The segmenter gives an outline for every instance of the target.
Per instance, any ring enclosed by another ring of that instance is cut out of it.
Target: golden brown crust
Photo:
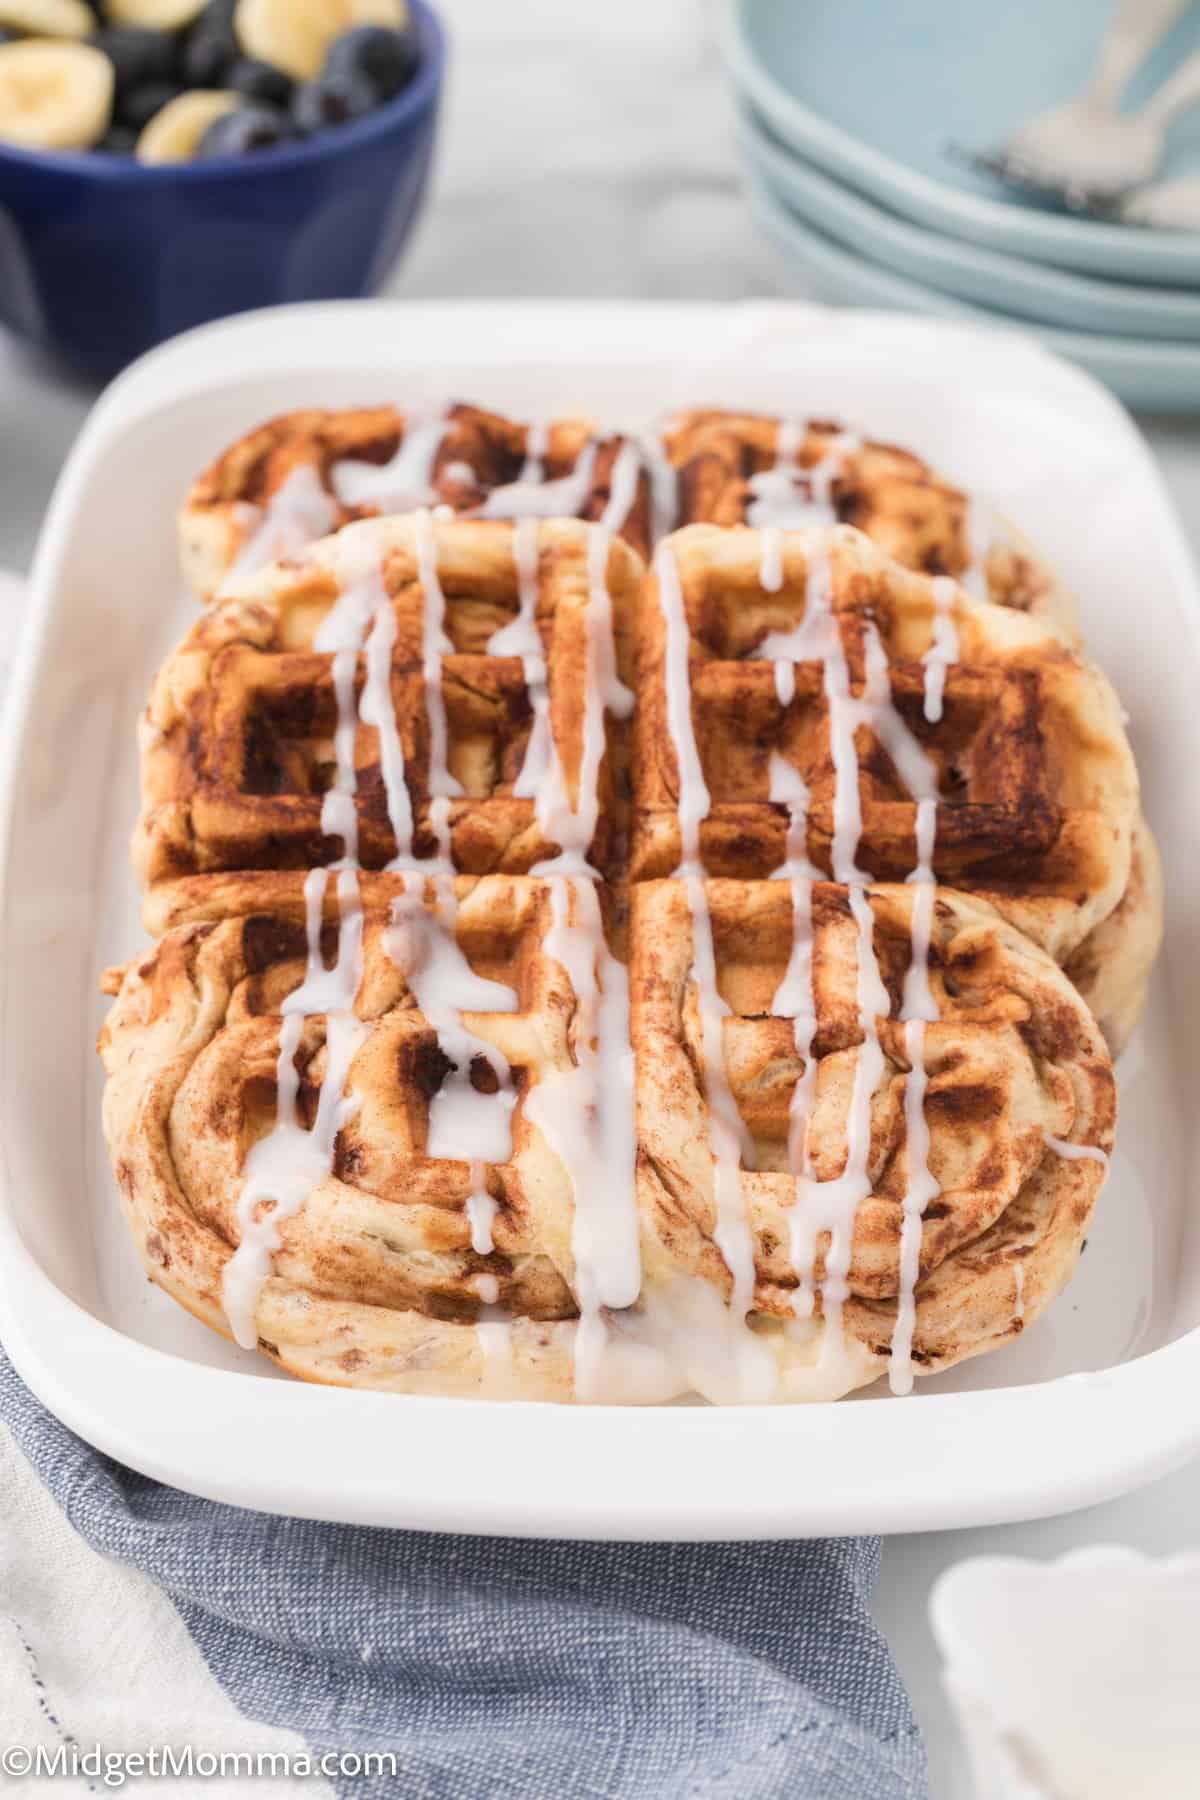
[[[342,462],[384,465],[395,456],[413,422],[392,405],[334,411],[309,409],[282,415],[260,425],[227,448],[193,483],[179,517],[179,544],[184,575],[194,591],[208,601],[216,595],[269,504],[297,472],[312,472],[317,496],[324,496],[331,512],[323,525],[307,534],[315,538],[379,509],[345,504],[338,496],[334,472]],[[447,410],[447,425],[432,454],[430,502],[464,514],[477,510],[495,489],[516,482],[532,447],[530,427],[470,405],[456,404]],[[546,428],[543,468],[548,481],[570,475],[587,444],[596,442],[595,464],[577,515],[587,521],[599,519],[610,499],[614,466],[624,440],[599,433],[587,418],[555,420]],[[621,535],[643,555],[649,546],[651,501],[648,477],[641,471]],[[410,496],[407,505],[420,504],[426,496]]]
[[[1141,1015],[1150,974],[1161,945],[1163,932],[1163,874],[1159,849],[1143,815],[1139,814],[1134,826],[1129,880],[1119,905],[1084,940],[1064,965],[1067,973],[1095,1015],[1115,1058],[1124,1049]]]
[[[1048,622],[1074,643],[1079,638],[1075,604],[1052,569],[1008,521],[990,515],[983,543],[973,548],[969,498],[913,453],[889,443],[851,438],[833,421],[809,420],[798,429],[794,460],[802,478],[835,453],[838,472],[830,484],[829,500],[837,521],[860,529],[889,556],[912,570],[964,579],[977,557],[980,565],[975,574],[980,596]],[[679,480],[678,524],[707,523],[728,527],[753,523],[754,479],[775,467],[780,451],[780,418],[700,408],[678,413],[665,425],[661,437]]]
[[[293,561],[256,575],[200,618],[155,681],[143,725],[143,805],[134,846],[134,865],[146,885],[192,873],[261,867],[308,868],[340,854],[340,840],[322,833],[322,801],[333,771],[336,710],[330,655],[314,649],[314,639],[336,601],[363,568],[379,569],[397,621],[391,685],[415,827],[413,848],[418,857],[431,854],[428,709],[424,692],[422,632],[425,606],[415,519],[410,517],[361,522],[313,545]],[[514,795],[530,738],[532,715],[522,659],[489,654],[486,644],[518,611],[519,597],[510,523],[432,522],[451,651],[442,664],[450,772],[464,790],[448,811],[455,866],[469,873],[527,871],[554,851],[538,824],[534,798]],[[548,675],[551,721],[572,804],[576,804],[583,747],[588,648],[589,527],[558,519],[538,526],[538,626]],[[360,861],[379,869],[396,854],[376,729],[359,723],[355,745]],[[623,854],[624,731],[609,713],[607,749],[600,773],[601,808],[593,852],[599,866],[612,868]],[[619,670],[631,679],[633,618],[642,575],[642,562],[625,543],[613,539],[606,556]]]
[[[799,770],[809,791],[807,853],[819,870],[830,872],[835,778],[821,664],[798,664],[793,699],[781,704],[773,665],[755,653],[770,632],[792,630],[805,617],[811,561],[829,554],[833,603],[855,693],[862,690],[867,627],[874,627],[889,654],[891,698],[909,731],[935,765],[940,793],[933,866],[940,881],[983,894],[1061,961],[1117,906],[1127,886],[1138,795],[1136,771],[1112,686],[1044,624],[954,590],[947,606],[956,631],[958,659],[946,672],[942,718],[933,724],[925,718],[925,667],[938,608],[930,578],[900,569],[850,527],[791,532],[783,540],[781,586],[770,593],[761,584],[765,534],[697,525],[675,534],[664,547],[677,568],[688,631],[692,725],[711,803],[699,837],[705,870],[719,876],[767,877],[785,861],[788,809],[769,799],[772,754]],[[680,863],[679,770],[667,711],[668,626],[655,573],[640,615],[632,871],[635,881],[664,876]],[[856,730],[864,818],[858,865],[878,879],[901,880],[917,865],[916,807],[890,756],[868,725]]]
[[[576,1000],[565,970],[544,948],[551,907],[546,883],[522,877],[459,878],[457,940],[475,972],[516,989],[517,1012],[467,1015],[469,1029],[508,1058],[518,1089],[511,1160],[485,1176],[497,1209],[490,1253],[472,1248],[469,1166],[427,1156],[428,1105],[444,1076],[444,1057],[386,947],[390,906],[412,886],[431,908],[435,896],[418,877],[363,875],[364,957],[355,1013],[368,1027],[346,1081],[359,1110],[339,1135],[332,1170],[288,1223],[256,1313],[261,1350],[306,1379],[411,1392],[571,1398],[577,1301],[570,1178],[527,1112],[529,1092],[576,1055]],[[1012,1336],[1058,1292],[1074,1264],[1101,1175],[1097,1162],[1068,1162],[1046,1148],[1045,1132],[1108,1150],[1116,1101],[1107,1053],[1085,1008],[1049,960],[980,903],[944,890],[936,902],[932,976],[944,1019],[928,1032],[930,1163],[944,1190],[925,1227],[914,1352],[919,1369],[942,1367]],[[108,1078],[103,1117],[125,1210],[150,1276],[211,1328],[227,1331],[221,1281],[239,1235],[237,1207],[246,1152],[272,1125],[281,1004],[305,975],[303,877],[281,873],[194,879],[176,894],[175,925],[126,977],[100,1041]],[[660,1399],[687,1386],[687,1371],[653,1355],[656,1308],[686,1282],[723,1301],[730,1277],[716,1248],[686,896],[679,883],[650,883],[634,895],[631,963],[638,1141],[636,1194],[644,1246],[643,1301],[611,1324],[630,1361],[620,1398]],[[771,1323],[793,1313],[799,1276],[788,1249],[795,1182],[785,1171],[788,1104],[800,1068],[789,1021],[772,1017],[771,998],[788,960],[794,923],[788,883],[708,883],[719,987],[733,1011],[726,1027],[730,1084],[756,1146],[758,1168],[739,1177],[757,1248],[756,1328],[778,1361],[781,1399],[806,1389],[813,1344],[778,1336]],[[853,1344],[833,1380],[856,1386],[883,1368],[894,1317],[905,1166],[903,1096],[906,1066],[899,1026],[880,1022],[890,1070],[873,1103],[872,1192],[856,1223],[846,1322]],[[810,1144],[818,1175],[836,1175],[847,1079],[862,1035],[857,1023],[853,934],[845,891],[829,884],[814,891],[818,1081]],[[891,985],[911,956],[911,887],[871,889],[876,954]],[[324,1019],[306,1020],[297,1057],[302,1113],[312,1109],[324,1072]],[[495,1368],[477,1331],[485,1290],[517,1321],[508,1359]],[[337,933],[332,882],[323,906],[327,930]],[[1022,1309],[1013,1307],[1016,1264],[1023,1265]]]

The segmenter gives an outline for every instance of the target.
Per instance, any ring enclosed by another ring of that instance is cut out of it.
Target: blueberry
[[[316,79],[297,88],[292,108],[292,118],[299,133],[309,135],[363,116],[373,110],[380,102],[377,90],[363,77],[330,78],[323,74]]]
[[[329,48],[321,77],[334,81],[366,81],[374,89],[377,104],[392,98],[405,86],[416,70],[418,56],[415,37],[411,30],[397,30],[368,25],[356,28],[342,35]]]
[[[218,88],[223,85],[227,74],[240,55],[233,24],[237,0],[211,0],[209,4],[183,36],[178,60],[179,76],[188,87]]]
[[[255,104],[238,108],[214,120],[202,137],[196,151],[197,159],[233,156],[272,148],[294,138],[295,130],[288,116],[278,109],[264,104]]]
[[[19,40],[22,34],[13,29],[0,27],[0,46]]]
[[[157,113],[183,90],[174,82],[153,81],[130,88],[119,96],[117,107],[117,119],[119,123],[139,133]]]
[[[92,38],[92,43],[106,55],[112,64],[118,93],[151,82],[171,81],[174,73],[175,49],[173,38],[167,33],[150,29],[113,27],[100,30]]]
[[[267,62],[251,58],[240,58],[231,68],[225,78],[224,87],[254,101],[261,101],[273,106],[287,108],[291,101],[294,84],[288,75]]]
[[[122,156],[130,156],[134,154],[139,133],[130,127],[114,123],[109,129],[102,139],[96,144],[95,149],[101,153]]]

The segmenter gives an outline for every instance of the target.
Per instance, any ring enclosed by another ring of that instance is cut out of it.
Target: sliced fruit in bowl
[[[17,42],[24,53],[0,87],[0,141],[40,150],[97,150],[109,156],[130,156],[148,165],[262,153],[364,117],[397,96],[415,76],[420,62],[417,34],[407,0],[94,0],[0,0],[0,51]],[[41,53],[73,48],[85,50],[91,61],[48,63]],[[96,56],[107,62],[106,82]]]
[[[296,80],[311,80],[319,74],[336,39],[360,25],[376,25],[402,31],[408,24],[408,10],[405,0],[239,0],[235,16],[235,27],[239,41],[247,53],[284,70]]]
[[[103,13],[113,24],[142,27],[162,32],[173,32],[191,24],[205,8],[206,0],[104,0]]]
[[[0,137],[23,148],[38,150],[87,150],[97,143],[107,131],[112,113],[114,82],[111,64],[101,52],[81,42],[37,38],[0,45]]]
[[[22,36],[74,39],[85,39],[95,29],[96,17],[84,0],[0,0],[0,27]]]
[[[189,90],[178,94],[148,121],[137,141],[136,152],[139,161],[151,165],[190,161],[212,124],[240,106],[237,96],[221,91]]]

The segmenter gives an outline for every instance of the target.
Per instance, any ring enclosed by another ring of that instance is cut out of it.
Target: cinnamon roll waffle
[[[693,1390],[715,1401],[833,1398],[887,1370],[937,1370],[1018,1336],[1065,1284],[1077,1260],[1113,1136],[1114,1088],[1103,1039],[1052,961],[977,900],[938,891],[928,951],[938,1022],[918,1027],[899,1018],[919,902],[911,885],[866,889],[866,933],[844,887],[821,883],[795,894],[789,882],[709,882],[698,922],[684,881],[647,883],[632,896],[629,1022],[620,1015],[623,972],[608,951],[590,883],[564,877],[356,875],[350,911],[337,873],[195,877],[173,885],[169,928],[149,957],[126,970],[100,1046],[109,1075],[104,1117],[123,1205],[150,1275],[194,1315],[311,1380],[420,1393],[655,1401]],[[810,1103],[798,1175],[791,1172],[799,1093]],[[637,1052],[633,1080],[612,1051],[614,1034]],[[733,1122],[714,1160],[709,1133],[724,1112]],[[911,1200],[929,1192],[919,1232]],[[927,1129],[912,1132],[916,1092]]]
[[[935,473],[923,460],[903,448],[862,438],[828,420],[793,421],[761,415],[695,409],[674,415],[661,429],[661,443],[678,477],[678,525],[705,522],[724,526],[747,525],[775,531],[837,521],[857,527],[901,565],[927,574],[953,576],[977,596],[1053,623],[1072,643],[1079,638],[1074,598],[1015,526]]]
[[[1139,833],[1139,868],[1132,869],[1139,786],[1116,695],[1103,675],[1068,649],[1052,627],[973,598],[949,580],[904,571],[850,527],[816,527],[773,540],[769,533],[694,525],[666,540],[658,552],[644,613],[638,678],[632,871],[635,881],[661,877],[677,868],[689,824],[698,834],[698,860],[709,875],[766,878],[788,863],[843,877],[855,865],[873,880],[899,880],[926,863],[938,880],[984,896],[1061,963],[1071,959],[1085,989],[1105,983],[1104,1014],[1122,1025],[1137,1010],[1159,918],[1157,890],[1144,877],[1153,849]],[[1088,940],[1122,908],[1123,928],[1111,925],[1098,946]]]
[[[612,871],[624,856],[625,727],[631,703],[633,613],[644,565],[623,541],[571,520],[461,523],[417,515],[361,522],[238,584],[236,595],[202,615],[155,682],[143,727],[143,810],[134,848],[134,864],[146,885],[197,871],[321,865],[339,853],[349,810],[363,867],[379,869],[397,856],[428,858],[444,835],[455,868],[469,873],[530,871],[575,831],[597,866]]]
[[[663,464],[625,441],[600,475],[601,439],[505,439],[507,463],[475,461],[471,504],[364,519],[372,500],[339,493],[339,470],[426,467],[421,497],[454,500],[462,472],[445,453],[447,419],[345,439],[346,415],[305,414],[238,448],[193,492],[184,524],[199,585],[223,590],[158,675],[143,724],[143,806],[134,849],[155,949],[109,978],[104,1121],[123,1204],[149,1275],[202,1321],[309,1380],[406,1392],[567,1400],[765,1402],[834,1398],[888,1373],[893,1389],[1017,1337],[1061,1290],[1077,1260],[1114,1136],[1115,1090],[1109,1052],[1077,981],[1113,1035],[1129,1028],[1156,934],[1156,867],[1115,696],[1043,606],[973,598],[943,570],[967,525],[929,471],[863,463],[859,515],[902,559],[831,516],[850,495],[831,475],[820,527],[693,525],[669,537]],[[562,516],[521,463],[560,456],[597,484]],[[257,566],[296,468],[325,508]],[[788,451],[820,489],[833,447]]]
[[[473,406],[458,403],[437,414],[406,415],[389,405],[338,411],[303,410],[270,420],[230,446],[194,483],[179,517],[179,545],[185,579],[206,600],[356,518],[445,505],[457,513],[508,518],[534,515],[599,520],[611,507],[619,510],[619,531],[643,555],[652,537],[653,497],[650,478],[635,445],[617,435],[600,435],[586,419],[567,419],[540,426],[523,425]]]

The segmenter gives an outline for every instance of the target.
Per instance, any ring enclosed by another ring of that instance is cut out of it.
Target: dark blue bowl
[[[416,220],[426,187],[445,60],[445,39],[426,0],[410,0],[421,51],[419,72],[401,95],[365,118],[289,148],[184,165],[148,167],[110,155],[32,153],[0,145],[0,322],[91,375],[107,376],[169,336],[232,313],[292,301],[359,297],[376,291],[397,258]]]

